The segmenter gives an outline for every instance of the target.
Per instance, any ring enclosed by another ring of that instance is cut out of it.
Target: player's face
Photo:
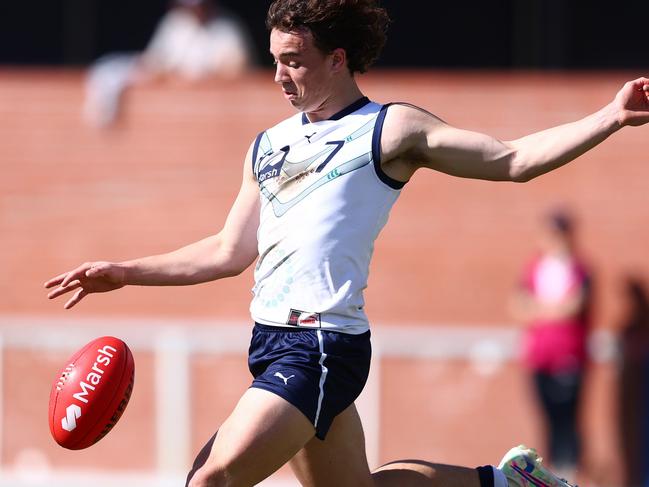
[[[273,29],[270,36],[270,51],[275,61],[276,67],[275,82],[281,86],[285,98],[298,110],[308,112],[315,111],[327,101],[332,87],[331,81],[334,73],[332,56],[324,53],[315,46],[312,35],[308,30],[289,33]]]

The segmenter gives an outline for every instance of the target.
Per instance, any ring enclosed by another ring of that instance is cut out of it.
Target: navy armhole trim
[[[384,172],[381,167],[381,138],[384,120],[386,116],[388,107],[392,104],[387,104],[382,106],[378,115],[374,128],[372,139],[372,156],[374,168],[377,175],[382,182],[393,189],[398,190],[402,189],[406,183],[393,179]]]
[[[256,138],[254,144],[252,156],[252,167],[253,175],[255,172],[255,166],[257,159],[258,152],[259,146],[261,139],[265,132],[266,131],[259,133]]]

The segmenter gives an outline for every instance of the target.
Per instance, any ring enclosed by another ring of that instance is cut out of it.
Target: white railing
[[[0,468],[0,487],[78,487],[92,485],[96,487],[136,486],[141,487],[164,487],[181,485],[194,454],[191,450],[190,377],[190,360],[193,353],[223,354],[247,352],[251,326],[246,323],[226,323],[210,321],[154,319],[54,319],[46,317],[0,316],[0,395],[3,390],[3,351],[10,349],[74,351],[93,338],[108,334],[120,337],[136,352],[140,350],[154,353],[155,364],[154,382],[156,407],[155,430],[156,436],[155,471],[147,472],[86,471],[82,472],[51,469],[48,465],[34,466],[24,469]],[[367,385],[357,404],[365,428],[368,456],[371,467],[379,464],[381,359],[387,357],[466,360],[474,366],[477,373],[490,373],[513,358],[518,337],[517,328],[510,326],[407,326],[388,326],[379,324],[372,327],[373,357],[372,368]],[[600,361],[608,361],[614,352],[612,334],[601,332],[593,336],[593,356]],[[293,480],[279,478],[263,482],[264,487],[296,486]],[[3,440],[4,404],[8,399],[3,394],[0,398],[0,440]],[[2,459],[4,441],[0,441],[0,455]]]

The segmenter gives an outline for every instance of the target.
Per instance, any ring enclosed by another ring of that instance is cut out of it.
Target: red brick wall
[[[169,250],[219,230],[240,183],[243,155],[258,131],[291,114],[269,72],[235,82],[189,88],[156,86],[129,92],[124,121],[112,130],[100,131],[84,125],[81,119],[82,73],[3,71],[0,80],[0,315],[96,316],[246,319],[251,285],[250,271],[239,278],[190,288],[127,289],[108,295],[89,297],[71,313],[62,311],[62,302],[47,302],[41,282],[86,260],[109,259],[119,260]],[[567,167],[526,184],[490,183],[457,179],[441,174],[421,172],[407,185],[377,243],[367,296],[369,316],[375,323],[503,325],[511,323],[504,304],[525,260],[534,249],[540,214],[558,202],[572,207],[580,218],[582,249],[596,271],[597,290],[596,325],[615,329],[624,307],[620,291],[621,278],[629,271],[648,273],[646,250],[649,242],[648,153],[649,128],[627,129]],[[607,103],[629,75],[625,73],[589,74],[425,73],[381,72],[360,78],[361,87],[377,102],[407,101],[423,106],[451,124],[509,139],[581,117]],[[437,388],[449,393],[449,402],[457,391],[452,379],[466,365],[450,364],[440,384],[426,382],[437,365],[394,361],[384,366],[383,457],[403,454],[414,444],[413,454],[440,454],[442,461],[456,461],[466,447],[479,451],[493,440],[494,451],[502,451],[507,426],[498,415],[517,397],[527,397],[520,374],[512,364],[493,384],[469,382],[469,391],[478,388],[490,398],[484,402],[484,418],[497,417],[488,436],[469,446],[471,427],[463,425],[484,421],[478,410],[468,408],[466,419],[445,417],[446,403],[439,402]],[[426,424],[444,438],[426,446],[413,438],[419,426],[402,421],[404,403],[390,399],[408,391],[413,397],[409,403],[427,401]],[[613,445],[609,406],[595,407],[590,432],[599,436],[601,417],[608,417],[604,444]],[[600,373],[593,390],[611,398],[614,384],[612,368]],[[417,370],[416,388],[401,391],[394,376]],[[209,358],[196,360],[196,380],[203,380]],[[539,440],[538,423],[526,426],[522,436]],[[4,358],[18,368],[19,353],[11,352]],[[477,453],[470,460],[492,461]],[[9,436],[4,442],[11,447],[17,440]],[[14,411],[10,405],[5,414],[25,414]],[[138,461],[149,465],[150,455]],[[151,430],[144,422],[142,435]]]

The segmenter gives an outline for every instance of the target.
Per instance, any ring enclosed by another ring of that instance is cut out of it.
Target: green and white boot
[[[542,460],[534,449],[527,448],[523,444],[513,448],[507,452],[501,461],[498,467],[504,474],[507,478],[510,487],[514,486],[525,487],[577,487],[556,475],[550,470],[542,465]]]

